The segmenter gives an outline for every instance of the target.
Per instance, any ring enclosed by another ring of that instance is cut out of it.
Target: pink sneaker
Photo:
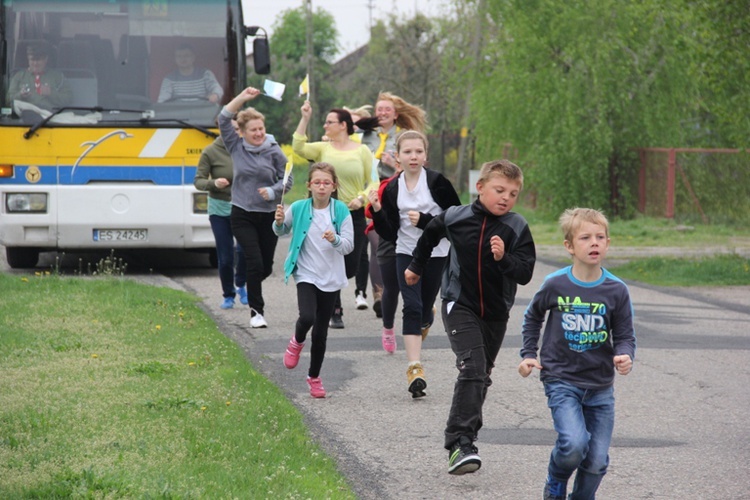
[[[307,382],[310,388],[310,393],[312,397],[317,398],[325,398],[326,392],[322,384],[322,381],[320,377],[312,378],[307,376]]]
[[[393,329],[389,329],[383,328],[382,337],[382,345],[384,350],[390,354],[393,354],[396,350],[397,346],[396,342],[395,333]]]
[[[303,348],[304,343],[298,343],[293,335],[289,342],[288,346],[284,355],[283,361],[286,368],[291,369],[295,368],[299,362],[300,354]]]

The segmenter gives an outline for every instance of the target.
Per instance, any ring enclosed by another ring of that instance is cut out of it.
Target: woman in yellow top
[[[349,137],[355,132],[351,114],[343,109],[331,109],[327,115],[324,125],[325,134],[330,140],[317,142],[307,142],[306,130],[313,110],[308,100],[301,106],[301,118],[293,137],[293,150],[297,155],[314,162],[325,162],[334,165],[338,182],[338,199],[348,205],[352,219],[354,231],[354,250],[345,257],[346,273],[347,279],[354,277],[367,241],[365,233],[366,222],[364,208],[369,190],[378,187],[372,180],[373,155],[368,147],[354,141]],[[343,328],[341,299],[338,295],[330,324],[330,328]],[[361,290],[355,290],[355,296]]]

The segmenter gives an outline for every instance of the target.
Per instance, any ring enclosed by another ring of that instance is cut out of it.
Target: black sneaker
[[[455,475],[462,475],[466,473],[473,473],[481,467],[481,459],[478,454],[478,450],[473,444],[471,439],[465,436],[461,436],[457,442],[453,444],[449,452],[449,464],[448,473]]]
[[[344,329],[344,324],[342,318],[343,314],[341,308],[336,308],[329,322],[329,328],[336,329]]]

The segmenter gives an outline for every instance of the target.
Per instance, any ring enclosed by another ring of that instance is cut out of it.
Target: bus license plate
[[[148,232],[147,229],[93,229],[93,241],[147,241]]]

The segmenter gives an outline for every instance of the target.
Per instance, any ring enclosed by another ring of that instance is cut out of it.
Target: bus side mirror
[[[271,69],[270,58],[270,53],[268,39],[265,37],[258,37],[253,42],[253,61],[255,72],[258,74],[264,75],[269,74]]]

